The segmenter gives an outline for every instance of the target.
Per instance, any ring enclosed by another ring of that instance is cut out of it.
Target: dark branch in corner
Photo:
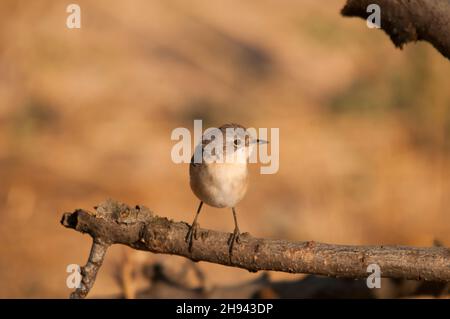
[[[403,45],[409,42],[423,40],[432,44],[441,54],[450,60],[450,1],[446,0],[348,0],[341,11],[342,15],[348,17],[359,17],[366,19],[372,13],[367,11],[367,7],[371,4],[376,4],[380,6],[381,12],[381,27],[390,37],[396,47],[402,48]]]
[[[113,244],[123,244],[135,249],[159,253],[183,256],[195,261],[203,261],[241,268],[254,272],[261,270],[269,270],[293,273],[303,273],[335,277],[364,278],[368,276],[367,265],[376,264],[381,267],[382,277],[443,282],[450,282],[450,249],[442,247],[419,248],[395,246],[362,246],[336,245],[313,242],[293,242],[282,240],[255,238],[247,233],[241,234],[241,244],[235,245],[231,261],[229,256],[227,242],[230,234],[211,230],[199,229],[200,237],[194,242],[192,252],[189,252],[185,239],[190,225],[183,222],[176,222],[155,215],[143,206],[132,207],[112,201],[108,201],[97,207],[94,213],[81,210],[63,214],[61,222],[64,226],[90,235],[94,240],[88,262],[82,269],[82,285],[72,293],[71,298],[85,298],[93,285],[98,271],[103,261],[107,248]]]

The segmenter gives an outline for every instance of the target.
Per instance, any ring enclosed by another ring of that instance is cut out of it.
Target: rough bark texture
[[[359,17],[366,19],[371,13],[367,11],[367,7],[371,4],[379,4],[381,11],[381,28],[388,34],[395,45],[400,48],[405,44],[409,42],[423,40],[432,44],[441,54],[450,59],[450,0],[347,0],[347,1],[341,12],[343,16],[352,17]]]
[[[85,298],[93,286],[98,272],[103,262],[107,249],[109,245],[101,242],[102,240],[94,239],[91,249],[87,264],[81,269],[82,281],[81,279],[80,287],[75,290],[71,295],[71,299],[76,299]]]
[[[367,265],[376,264],[381,268],[381,277],[421,280],[440,282],[450,282],[450,249],[443,247],[420,248],[396,246],[362,246],[336,245],[313,242],[293,242],[282,240],[255,238],[247,233],[241,234],[241,243],[234,247],[232,258],[230,259],[227,242],[231,234],[199,228],[200,237],[194,243],[190,252],[185,239],[190,226],[184,222],[175,222],[155,215],[143,206],[132,207],[112,201],[108,201],[97,207],[94,214],[80,209],[63,215],[61,222],[64,226],[90,235],[94,241],[88,263],[82,270],[82,286],[72,294],[71,298],[84,298],[94,283],[96,274],[103,260],[107,247],[112,244],[122,244],[136,249],[159,253],[183,256],[195,261],[203,261],[241,268],[254,272],[261,270],[268,270],[351,278],[364,278],[368,276]]]

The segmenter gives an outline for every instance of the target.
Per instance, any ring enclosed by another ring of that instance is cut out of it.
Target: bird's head
[[[202,144],[204,159],[208,162],[241,162],[246,163],[254,149],[259,144],[269,143],[264,140],[258,139],[248,130],[243,125],[233,123],[231,124],[225,124],[217,128],[206,130],[202,139]]]

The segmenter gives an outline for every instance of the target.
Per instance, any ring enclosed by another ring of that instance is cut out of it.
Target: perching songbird
[[[250,136],[245,127],[238,124],[225,124],[204,134],[201,142],[197,146],[195,151],[200,155],[201,162],[194,161],[195,155],[192,157],[189,170],[190,174],[190,185],[193,193],[201,200],[194,219],[186,238],[189,245],[189,250],[192,249],[193,242],[197,237],[198,226],[197,221],[203,203],[218,208],[231,208],[233,214],[235,227],[233,232],[228,242],[230,257],[233,249],[234,243],[240,243],[240,233],[238,225],[235,206],[241,201],[246,193],[248,184],[248,159],[254,147],[258,144],[267,143],[267,141],[259,140]],[[216,135],[218,129],[221,133],[218,139]]]

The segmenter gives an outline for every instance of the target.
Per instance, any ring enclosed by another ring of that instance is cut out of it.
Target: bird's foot
[[[229,251],[230,261],[231,263],[231,260],[233,249],[235,243],[240,244],[241,242],[240,237],[240,233],[239,228],[236,227],[230,237],[228,241]]]
[[[185,239],[185,240],[188,244],[188,249],[190,253],[192,250],[193,241],[198,239],[198,223],[196,222],[194,222],[190,228]]]

